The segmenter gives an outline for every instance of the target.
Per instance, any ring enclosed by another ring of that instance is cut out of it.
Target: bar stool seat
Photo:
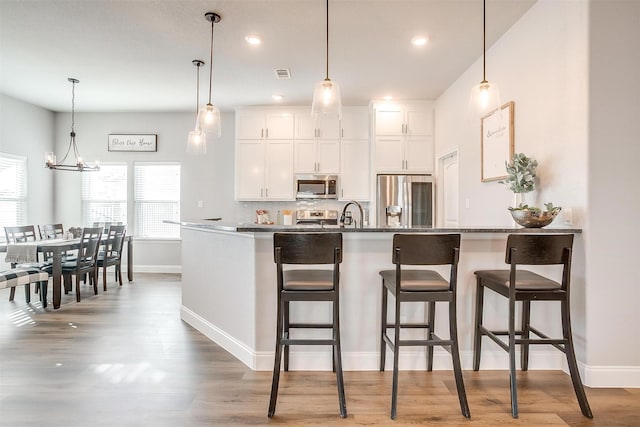
[[[399,351],[401,346],[426,346],[427,370],[431,372],[433,364],[433,346],[441,346],[451,353],[455,382],[462,414],[469,419],[470,415],[462,374],[457,333],[456,302],[457,274],[460,242],[460,234],[394,234],[393,239],[392,261],[396,266],[396,270],[383,270],[379,272],[382,282],[381,332],[380,372],[384,371],[387,346],[393,351],[393,371],[391,409],[390,419],[396,419],[397,409],[398,376],[399,362]],[[420,323],[401,322],[401,302],[428,302],[427,321]],[[449,339],[444,339],[435,334],[435,316],[436,302],[447,302],[449,311]],[[400,330],[404,328],[421,329],[426,330],[426,339],[401,339]],[[403,266],[432,266],[435,265],[449,265],[450,277],[448,281],[433,269],[407,268]],[[388,299],[389,292],[395,299],[395,312],[393,322],[387,321]],[[394,333],[391,338],[387,330],[392,328]]]
[[[514,234],[507,237],[505,262],[510,265],[510,269],[498,270],[479,270],[474,272],[477,282],[473,370],[478,371],[480,367],[482,337],[487,336],[501,348],[509,353],[509,369],[512,418],[518,418],[518,401],[517,397],[515,349],[519,344],[521,351],[521,370],[526,371],[528,367],[530,345],[551,345],[565,354],[573,386],[582,414],[589,419],[593,417],[579,374],[572,337],[570,315],[570,277],[573,234],[555,235],[536,235]],[[530,324],[531,306],[532,301],[542,302],[549,301],[559,302],[562,322],[562,337],[552,338]],[[508,299],[508,330],[490,330],[483,325],[483,304],[485,287]],[[522,265],[555,265],[562,266],[562,281],[558,282],[536,273],[518,267]],[[521,326],[516,330],[515,307],[517,302],[522,302]]]
[[[294,345],[320,345],[332,347],[332,366],[336,374],[340,414],[344,418],[347,414],[341,358],[339,291],[339,266],[342,261],[342,233],[274,233],[274,259],[277,271],[277,311],[276,346],[268,418],[274,417],[279,385],[281,363],[287,372],[289,368],[289,346]],[[292,322],[290,318],[290,303],[302,301],[308,302],[319,301],[332,302],[332,321],[328,323],[314,323]],[[297,328],[302,329],[331,329],[331,338],[291,338],[290,331]],[[332,269],[323,268],[289,269],[285,270],[283,266],[291,264],[332,265]],[[308,403],[303,399],[303,405]]]

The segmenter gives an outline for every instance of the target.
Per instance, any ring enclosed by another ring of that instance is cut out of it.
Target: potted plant
[[[514,206],[508,208],[515,222],[524,227],[543,227],[551,223],[561,210],[561,207],[555,206],[551,203],[545,203],[545,210],[534,206],[530,206],[523,201],[525,193],[535,190],[535,181],[538,162],[522,153],[516,153],[510,163],[505,162],[507,178],[499,182],[506,185],[516,196]]]

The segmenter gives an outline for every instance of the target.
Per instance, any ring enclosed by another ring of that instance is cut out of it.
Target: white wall
[[[54,145],[54,114],[50,111],[19,100],[0,93],[0,152],[27,157],[27,223],[32,224],[52,223],[54,178],[49,170],[44,168],[44,153],[52,150]]]
[[[588,208],[586,240],[586,258],[588,286],[587,305],[588,314],[587,327],[588,350],[586,363],[600,368],[590,373],[593,382],[606,384],[608,379],[600,371],[620,373],[607,384],[622,385],[640,386],[640,310],[638,306],[640,299],[640,271],[637,264],[640,259],[638,217],[640,210],[640,168],[637,163],[640,158],[640,126],[638,102],[640,98],[640,1],[591,1],[590,26],[589,92],[590,96],[589,120],[589,147]],[[617,368],[626,366],[636,367],[626,372]]]

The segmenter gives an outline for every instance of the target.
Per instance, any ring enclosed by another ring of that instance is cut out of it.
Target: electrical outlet
[[[468,209],[469,209],[470,205],[470,201],[469,198],[466,198],[465,201],[465,208]]]
[[[204,206],[204,204],[202,200],[199,200],[197,203],[197,207],[199,208],[203,208]]]
[[[572,209],[570,208],[563,208],[562,212],[563,217],[563,221],[565,225],[573,225],[573,216]]]

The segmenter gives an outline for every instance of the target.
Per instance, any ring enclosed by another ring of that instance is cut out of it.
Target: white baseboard
[[[197,314],[181,305],[181,319],[193,327],[214,342],[223,348],[251,369],[256,369],[255,353],[252,349],[209,322]]]
[[[640,388],[640,366],[581,366],[581,374],[583,382],[586,386],[597,388]]]
[[[182,266],[180,265],[133,265],[134,277],[135,279],[135,273],[160,273],[177,274],[181,274]],[[127,273],[127,269],[123,262],[123,273]]]

